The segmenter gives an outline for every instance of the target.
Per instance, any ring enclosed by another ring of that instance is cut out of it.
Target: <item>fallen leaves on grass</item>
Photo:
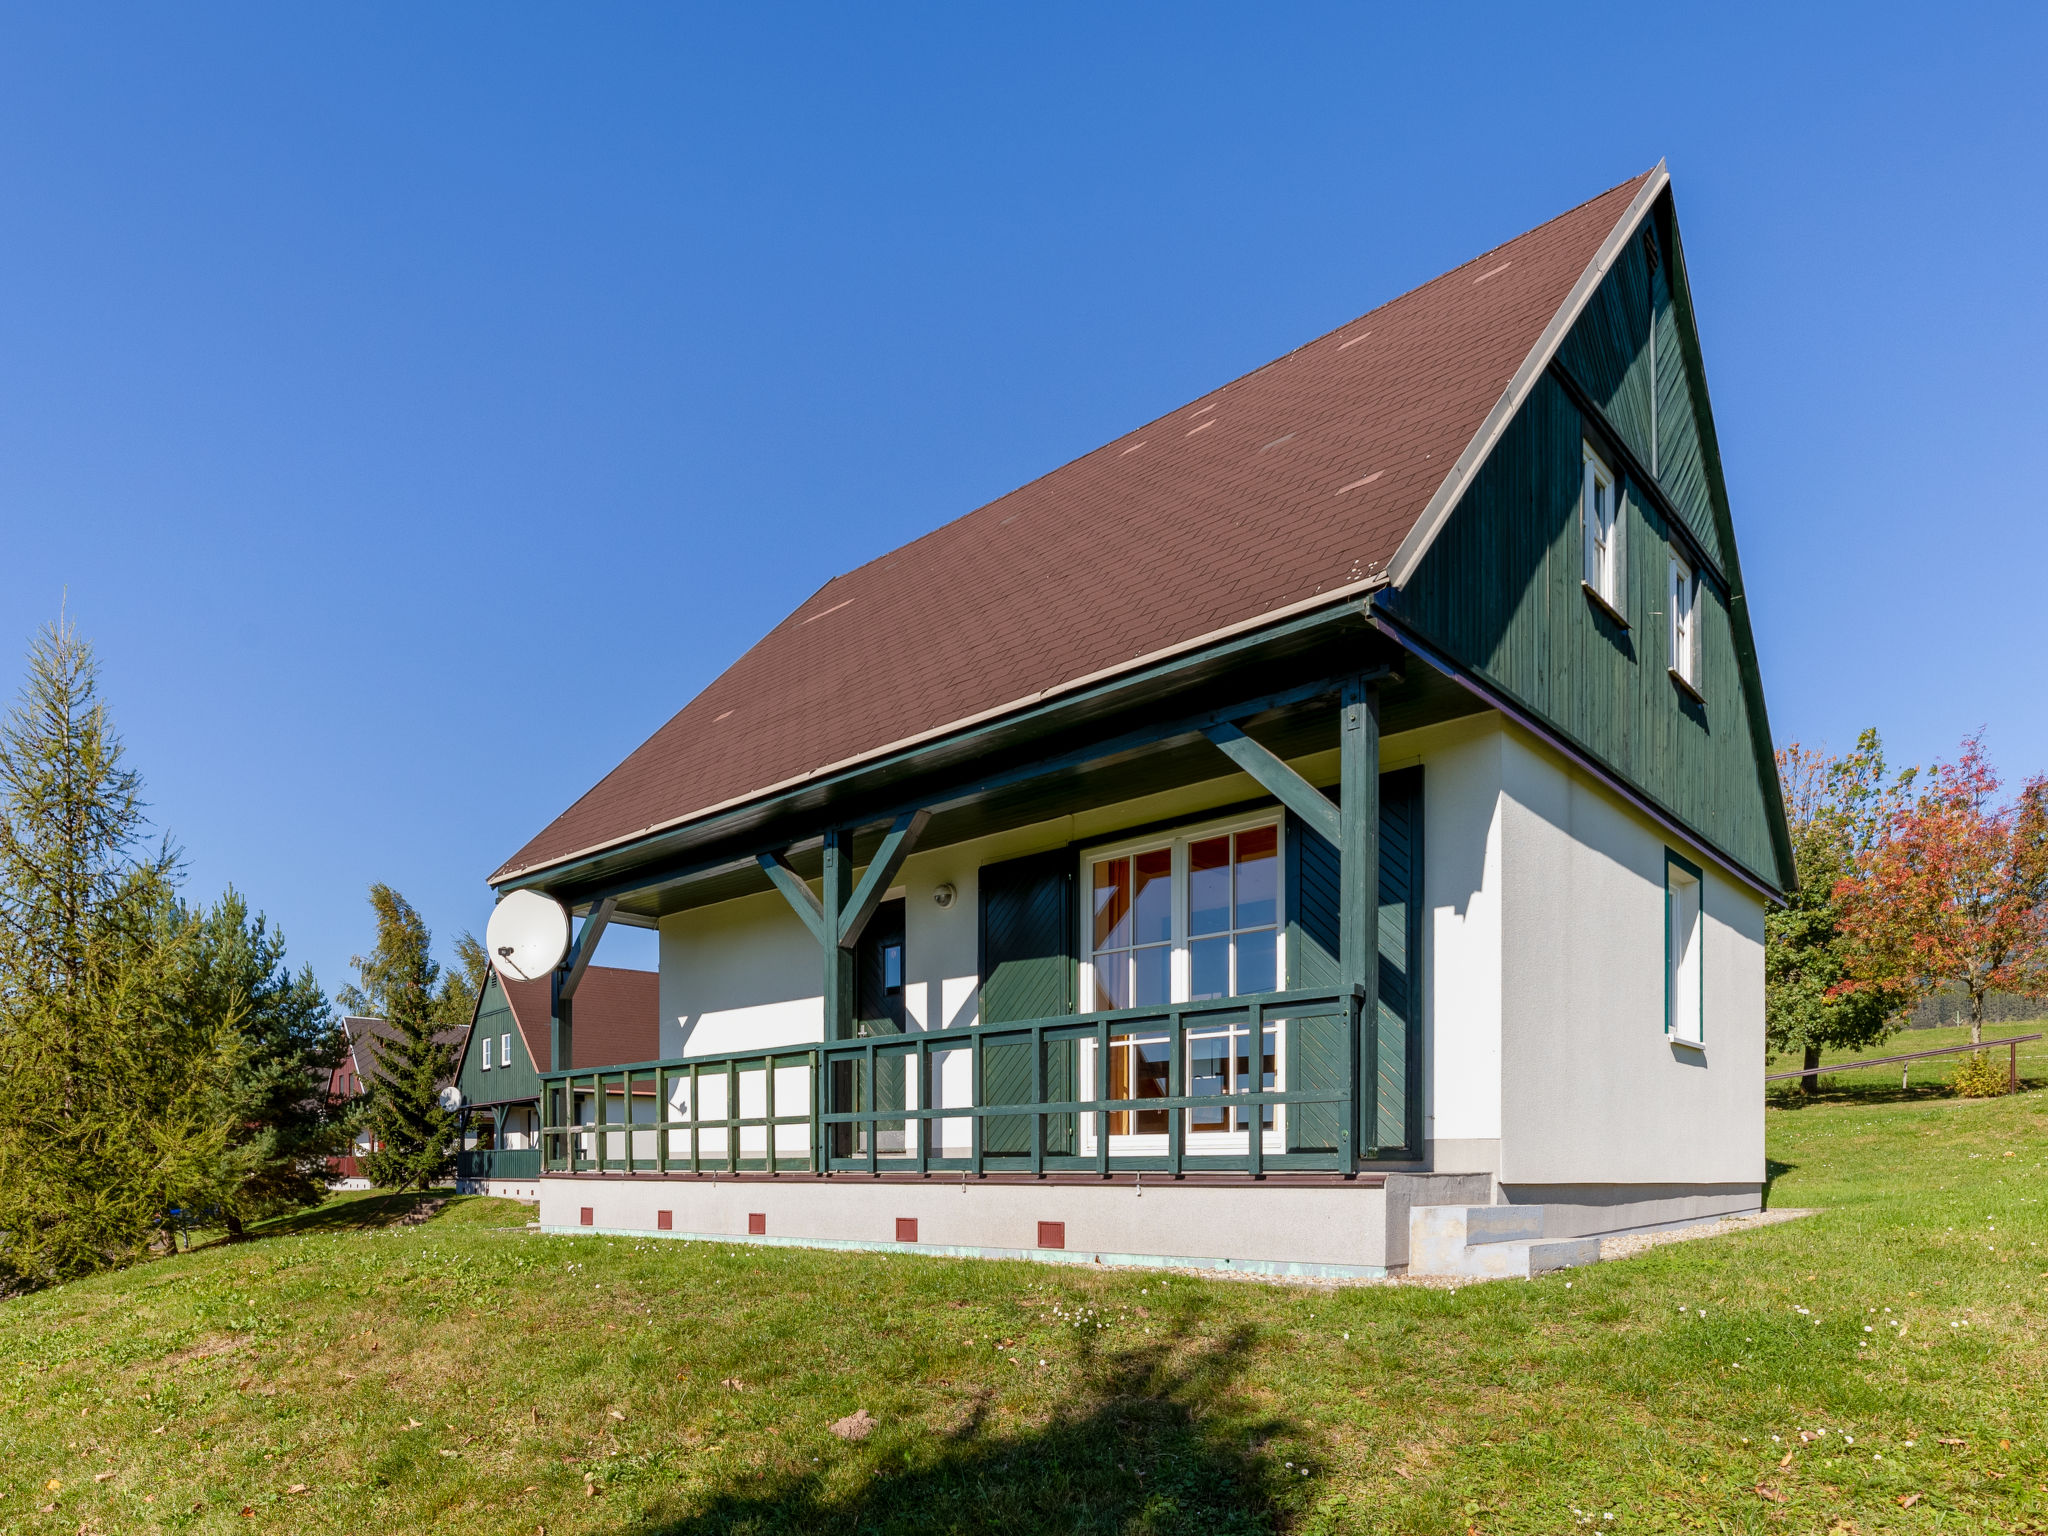
[[[852,1442],[862,1442],[871,1435],[877,1423],[863,1407],[851,1415],[841,1418],[830,1425],[830,1433],[845,1441]]]
[[[1763,1499],[1777,1503],[1786,1503],[1787,1496],[1782,1492],[1762,1483],[1755,1485],[1755,1492]]]
[[[1909,1508],[1916,1503],[1924,1496],[1920,1493],[1916,1492],[1910,1494],[1898,1496],[1897,1501],[1902,1508]]]
[[[1781,1470],[1791,1466],[1795,1457],[1796,1452],[1788,1451],[1778,1464]]]
[[[96,1484],[103,1483],[118,1475],[113,1469],[95,1474],[93,1479]]]
[[[720,1386],[736,1392],[745,1391],[745,1385],[739,1377],[727,1377],[720,1380]]]
[[[1948,1446],[1961,1447],[1968,1443],[1964,1438],[1954,1437],[1936,1437],[1936,1443]]]

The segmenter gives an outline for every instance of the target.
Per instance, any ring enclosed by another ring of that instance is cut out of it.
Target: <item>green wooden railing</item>
[[[459,1150],[456,1155],[456,1173],[459,1180],[524,1179],[537,1177],[541,1171],[541,1150],[535,1148],[484,1148]]]
[[[1242,1172],[1355,1170],[1361,1080],[1357,999],[1336,991],[1296,991],[914,1033],[877,1035],[783,1050],[692,1057],[543,1076],[541,1159],[544,1172],[605,1174],[964,1173]],[[1255,1055],[1268,1028],[1287,1032],[1286,1058],[1296,1086],[1198,1094],[1189,1092],[1190,1038],[1227,1027],[1241,1031]],[[1131,1036],[1166,1044],[1167,1078],[1162,1096],[1111,1099],[1111,1044]],[[1106,1115],[1164,1115],[1165,1129],[1140,1138],[1110,1133]],[[958,1073],[950,1058],[967,1052],[968,1103],[935,1103],[935,1086]],[[1238,1129],[1190,1130],[1195,1117],[1234,1111]],[[1084,1096],[1080,1076],[1084,1042],[1093,1042],[1090,1093]]]

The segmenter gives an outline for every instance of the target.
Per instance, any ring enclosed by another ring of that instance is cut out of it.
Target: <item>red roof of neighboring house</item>
[[[365,1016],[345,1016],[340,1023],[348,1045],[349,1062],[357,1079],[365,1084],[386,1079],[381,1062],[382,1051],[400,1038],[396,1027],[384,1019]],[[450,1047],[457,1059],[469,1033],[469,1026],[453,1026],[436,1032],[434,1038],[437,1043]],[[338,1077],[343,1069],[337,1068],[334,1075]]]
[[[587,969],[574,995],[572,1068],[584,1069],[655,1060],[659,1057],[659,978],[656,972],[592,965]],[[542,1072],[550,1071],[550,982],[543,980],[528,982],[510,981],[500,977],[530,1056]]]
[[[493,875],[500,880],[628,841],[889,749],[1025,706],[1047,695],[1334,596],[1381,575],[1623,217],[1659,172],[1633,179],[1252,373],[822,587]]]

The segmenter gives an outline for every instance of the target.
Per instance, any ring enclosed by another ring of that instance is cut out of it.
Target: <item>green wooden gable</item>
[[[1645,214],[1405,583],[1374,601],[1395,619],[1614,774],[1713,849],[1771,888],[1790,889],[1794,878],[1770,736],[1671,200],[1667,192]],[[1592,444],[1621,480],[1625,591],[1619,624],[1582,587],[1584,564],[1580,508],[1584,442]],[[1699,699],[1669,676],[1669,552],[1675,548],[1702,574]]]
[[[540,1076],[498,977],[494,971],[487,976],[455,1076],[467,1103],[482,1105],[508,1101],[537,1100],[540,1093]],[[508,1067],[500,1061],[501,1045],[508,1034],[512,1044],[512,1062]],[[482,1041],[490,1039],[492,1067],[487,1071],[482,1068]]]

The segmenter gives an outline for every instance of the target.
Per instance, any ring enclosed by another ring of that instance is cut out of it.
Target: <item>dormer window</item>
[[[1690,692],[1699,697],[1699,641],[1698,637],[1699,577],[1686,559],[1674,551],[1670,559],[1669,624],[1670,673]]]
[[[1613,472],[1589,442],[1583,442],[1582,521],[1584,547],[1584,588],[1615,619],[1625,624],[1622,531],[1616,480]]]

